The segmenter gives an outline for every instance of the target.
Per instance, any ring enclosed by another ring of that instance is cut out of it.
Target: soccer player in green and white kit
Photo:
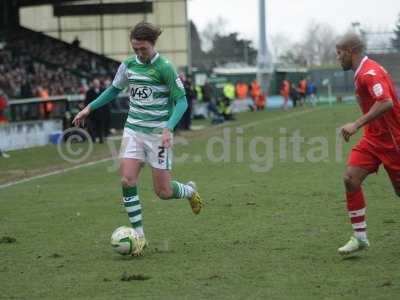
[[[133,228],[140,235],[138,250],[131,254],[135,256],[142,255],[146,242],[142,223],[141,208],[137,186],[138,177],[143,163],[147,162],[151,167],[155,193],[162,199],[188,199],[194,214],[198,214],[202,207],[202,202],[194,182],[182,183],[171,180],[172,131],[188,107],[183,85],[172,64],[158,53],[154,47],[161,30],[154,25],[146,22],[140,22],[131,30],[130,37],[132,47],[136,55],[128,58],[122,62],[112,83],[101,95],[87,106],[74,118],[73,123],[77,126],[84,122],[90,112],[113,100],[125,88],[129,88],[130,107],[124,130],[121,148],[121,177],[123,196],[123,202]]]

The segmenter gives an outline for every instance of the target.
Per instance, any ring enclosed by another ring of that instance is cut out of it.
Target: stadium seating
[[[1,33],[2,47],[0,50],[0,88],[5,91],[10,98],[25,98],[39,95],[41,89],[47,90],[49,95],[55,95],[78,94],[84,92],[85,82],[93,77],[106,78],[111,78],[115,72],[118,66],[118,62],[86,50],[34,31],[21,27],[16,30]]]

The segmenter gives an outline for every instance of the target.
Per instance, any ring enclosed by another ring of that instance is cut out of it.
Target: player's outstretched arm
[[[74,126],[78,127],[81,125],[83,126],[86,119],[90,113],[91,109],[90,110],[90,105],[88,105],[78,113],[73,120],[72,123]]]
[[[107,89],[102,92],[96,99],[89,104],[91,111],[92,111],[101,107],[105,105],[115,99],[121,91],[121,89],[117,88],[112,85],[110,85]]]
[[[341,128],[341,133],[346,142],[349,141],[350,137],[356,133],[359,129],[382,115],[393,107],[393,103],[391,99],[380,101],[375,102],[373,106],[370,109],[368,113],[362,116],[354,122],[346,124]]]
[[[72,122],[75,126],[84,125],[84,122],[87,117],[90,113],[90,112],[103,106],[115,99],[117,96],[121,91],[121,89],[118,89],[112,85],[105,90],[93,101],[88,105],[80,112],[77,115]]]

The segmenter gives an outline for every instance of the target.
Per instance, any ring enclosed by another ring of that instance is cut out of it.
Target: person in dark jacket
[[[104,138],[107,119],[108,114],[109,116],[110,110],[109,105],[104,105],[104,106],[92,112],[89,117],[87,127],[88,125],[88,130],[93,142],[99,141],[100,143],[104,143]],[[100,95],[103,92],[100,82],[96,77],[92,82],[91,88],[86,92],[85,102],[85,106],[86,106]]]
[[[187,78],[182,78],[184,85],[185,92],[188,105],[188,107],[183,116],[179,124],[179,129],[186,130],[190,130],[191,128],[192,111],[193,107],[193,101],[196,97],[196,94],[192,85],[192,81],[190,76],[185,77]]]
[[[300,94],[299,93],[296,85],[294,84],[292,84],[290,88],[290,97],[293,103],[293,107],[295,107],[297,106],[297,102],[298,102],[300,98]]]
[[[208,104],[207,105],[208,112],[212,112],[216,117],[222,117],[222,115],[218,110],[218,108],[213,98],[213,88],[211,84],[207,81],[206,81],[202,87],[203,102]]]

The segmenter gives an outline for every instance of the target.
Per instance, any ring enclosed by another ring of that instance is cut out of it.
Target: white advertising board
[[[50,143],[50,135],[62,131],[62,120],[47,120],[45,121],[32,121],[12,123],[0,125],[0,148],[4,151],[26,148],[37,146],[42,146]]]

